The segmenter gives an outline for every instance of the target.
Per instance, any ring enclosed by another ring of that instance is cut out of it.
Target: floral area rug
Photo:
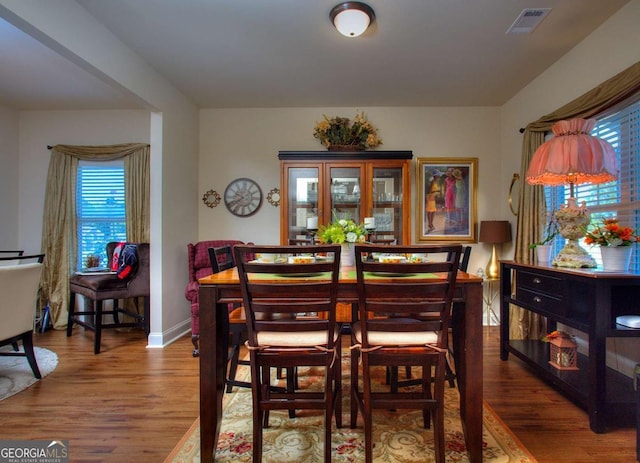
[[[33,374],[26,357],[20,356],[0,356],[0,401],[19,392],[39,381]],[[58,358],[55,353],[47,349],[38,347],[34,347],[35,355],[41,375],[43,378],[54,370],[58,363]],[[1,349],[10,351],[12,346],[5,346]]]
[[[286,463],[314,463],[323,461],[324,436],[322,411],[296,411],[296,418],[290,419],[287,411],[271,411],[270,416],[270,427],[264,429],[263,462]],[[375,410],[374,415],[374,462],[389,463],[424,463],[433,461],[433,430],[422,428],[422,412],[410,410],[389,411]],[[223,419],[215,457],[215,462],[252,462],[252,412],[251,389],[234,388],[234,392],[225,395]],[[536,461],[491,409],[484,403],[483,428],[483,462],[500,463],[536,463]],[[343,373],[343,428],[334,428],[332,436],[332,462],[364,462],[364,435],[360,414],[357,429],[349,428],[349,375]],[[445,439],[447,463],[463,463],[468,461],[459,414],[459,397],[457,389],[447,387],[445,394]],[[199,420],[197,419],[164,463],[200,463]],[[320,382],[313,369],[299,371],[299,386],[304,389]],[[343,372],[349,372],[349,356],[343,356]],[[379,387],[383,387],[384,371],[380,370]]]

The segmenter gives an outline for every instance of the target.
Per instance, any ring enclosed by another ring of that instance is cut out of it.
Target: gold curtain
[[[147,145],[133,152],[124,159],[125,171],[125,197],[127,237],[128,241],[135,242],[148,243],[150,239],[150,147]]]
[[[125,164],[125,200],[133,202],[131,219],[127,206],[127,231],[131,230],[132,236],[141,237],[140,241],[149,242],[149,144],[136,143],[105,146],[85,146],[57,145],[52,147],[47,180],[43,217],[42,249],[46,256],[41,279],[40,305],[49,304],[52,323],[55,329],[62,329],[66,327],[69,298],[69,276],[75,269],[77,244],[76,227],[76,197],[75,193],[77,169],[79,160],[106,161],[124,158]],[[130,220],[137,221],[130,224]],[[131,241],[135,238],[128,237]]]
[[[528,263],[533,261],[533,251],[528,248],[529,244],[540,240],[543,227],[543,221],[546,217],[546,207],[543,186],[532,186],[526,183],[526,174],[532,157],[536,150],[544,141],[545,133],[551,130],[552,125],[557,121],[578,118],[589,118],[595,116],[640,91],[640,62],[638,62],[584,94],[553,112],[527,125],[524,134],[522,146],[522,156],[520,176],[523,180],[519,200],[519,212],[515,246],[515,260]],[[510,338],[515,339],[532,339],[539,338],[545,333],[545,322],[544,318],[512,305],[510,309]]]

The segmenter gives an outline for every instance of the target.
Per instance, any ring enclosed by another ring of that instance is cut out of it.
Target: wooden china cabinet
[[[352,219],[363,224],[365,217],[373,217],[375,226],[370,237],[400,244],[411,244],[410,221],[411,187],[410,174],[413,156],[411,151],[369,151],[347,152],[313,151],[279,151],[281,165],[281,205],[280,242],[284,245],[293,240],[310,239],[315,231],[316,217],[318,226],[326,225],[336,218]]]

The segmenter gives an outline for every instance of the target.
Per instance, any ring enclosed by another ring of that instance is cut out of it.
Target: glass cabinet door
[[[280,244],[308,244],[317,238],[317,230],[337,219],[350,219],[359,224],[366,224],[369,231],[368,237],[372,242],[406,244],[411,244],[411,182],[410,178],[412,153],[408,151],[388,151],[345,153],[282,151],[278,155],[281,162],[281,179]]]
[[[407,244],[402,242],[402,237],[404,236],[403,223],[403,203],[403,171],[402,167],[373,167],[372,188],[372,216],[374,220],[375,227],[372,238],[372,241],[378,240],[382,242],[392,242],[395,244]]]
[[[319,197],[318,192],[319,168],[315,167],[292,167],[287,171],[289,172],[287,189],[288,193],[288,237],[289,243],[293,244],[297,241],[304,240],[309,240],[318,228]]]
[[[351,167],[341,166],[329,166],[329,173],[328,177],[330,182],[329,195],[329,210],[325,212],[324,224],[331,223],[334,219],[334,214],[336,219],[352,219],[357,223],[361,223],[364,217],[362,213],[361,200],[362,168],[358,166]]]

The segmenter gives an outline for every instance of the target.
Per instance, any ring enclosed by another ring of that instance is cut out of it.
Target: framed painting
[[[417,235],[417,241],[421,242],[434,241],[452,241],[473,243],[477,242],[476,228],[477,212],[477,158],[417,158],[417,207],[419,212],[416,218]]]

